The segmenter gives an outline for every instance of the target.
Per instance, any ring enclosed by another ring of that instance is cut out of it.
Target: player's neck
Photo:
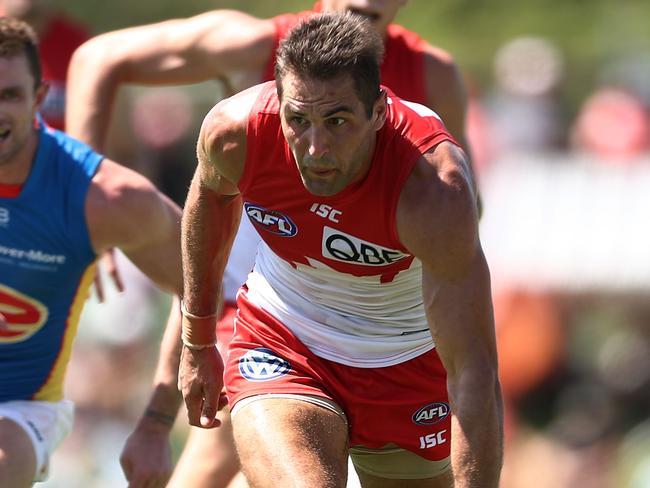
[[[15,155],[8,161],[0,162],[0,183],[8,185],[19,185],[24,183],[28,178],[36,152],[38,144],[39,134],[38,130],[33,130],[25,143]]]

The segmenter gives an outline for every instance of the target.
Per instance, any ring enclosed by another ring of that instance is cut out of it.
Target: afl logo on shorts
[[[239,361],[239,371],[244,378],[250,381],[269,381],[285,375],[291,370],[291,366],[289,362],[278,356],[271,350],[267,348],[257,348],[247,352]]]
[[[448,404],[443,402],[437,402],[426,405],[415,412],[412,417],[412,421],[416,424],[421,425],[431,425],[436,424],[444,420],[450,414],[450,408]]]
[[[49,314],[47,307],[43,304],[11,288],[0,285],[0,312],[5,318],[8,323],[8,328],[4,329],[0,327],[0,343],[14,343],[24,341],[33,335],[41,329],[47,320]]]
[[[297,233],[297,227],[288,216],[278,211],[272,210],[268,210],[260,206],[249,203],[244,203],[244,208],[246,213],[253,224],[258,228],[279,236],[286,237],[294,237]]]

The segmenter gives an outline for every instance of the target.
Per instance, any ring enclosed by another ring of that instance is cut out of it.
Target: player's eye
[[[334,126],[339,126],[343,125],[346,121],[344,118],[340,117],[333,117],[328,119],[328,124]]]

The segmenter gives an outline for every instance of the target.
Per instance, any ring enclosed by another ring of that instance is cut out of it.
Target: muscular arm
[[[215,342],[214,323],[208,318],[215,315],[218,297],[221,293],[222,278],[241,215],[241,199],[236,185],[242,174],[246,152],[246,130],[248,114],[259,88],[253,88],[220,103],[208,114],[202,126],[197,146],[198,166],[191,184],[183,214],[181,240],[184,280],[184,311],[182,328],[183,340],[188,347],[183,348],[179,373],[179,383],[186,405],[190,424],[208,428],[218,425],[215,419],[218,406],[218,396],[223,384],[223,364],[215,348],[194,348]]]
[[[403,243],[423,264],[423,299],[432,335],[438,352],[448,374],[448,391],[453,415],[452,465],[457,487],[497,487],[502,461],[502,412],[488,268],[478,239],[475,201],[466,160],[461,151],[449,143],[441,143],[419,161],[403,190],[398,209],[398,231]]]
[[[218,105],[208,114],[202,126],[197,145],[198,165],[191,184],[183,213],[181,241],[185,288],[184,301],[187,310],[197,316],[206,316],[215,312],[223,274],[233,240],[238,226],[241,213],[241,200],[236,184],[241,174],[245,157],[245,120],[239,121],[233,119],[227,108],[235,103],[232,98]]]
[[[237,91],[258,83],[271,54],[275,30],[272,21],[254,18],[242,12],[227,10],[216,10],[186,19],[179,19],[106,33],[89,40],[75,52],[69,68],[67,89],[66,124],[68,133],[93,146],[96,150],[103,151],[114,98],[120,84],[170,85],[194,83],[214,79],[223,81],[229,91]]]
[[[180,338],[181,322],[178,296],[182,295],[182,278],[180,248],[180,209],[159,191],[144,177],[109,160],[104,160],[93,179],[86,202],[86,216],[94,249],[99,253],[111,247],[119,247],[134,264],[159,286],[175,295],[160,349],[159,359],[153,383],[153,391],[145,411],[129,440],[121,459],[127,479],[138,486],[146,480],[158,480],[162,483],[168,478],[172,468],[168,437],[181,402],[177,387],[177,376],[180,354]]]
[[[94,249],[99,253],[111,247],[118,247],[145,274],[163,289],[178,296],[182,294],[182,278],[180,248],[180,208],[161,193],[143,176],[106,158],[102,163],[91,184],[86,203],[86,216]],[[154,382],[157,396],[163,397],[153,406],[169,415],[175,415],[181,399],[176,391],[176,370],[179,352],[180,320],[178,302],[172,309],[161,348],[161,363],[158,368]]]

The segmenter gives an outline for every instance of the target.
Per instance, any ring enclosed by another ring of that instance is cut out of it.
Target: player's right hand
[[[186,405],[189,423],[195,426],[208,429],[218,427],[221,423],[216,417],[220,404],[220,396],[223,386],[223,375],[224,367],[222,359],[216,347],[211,347],[198,350],[190,349],[184,345],[181,356],[178,384]]]

